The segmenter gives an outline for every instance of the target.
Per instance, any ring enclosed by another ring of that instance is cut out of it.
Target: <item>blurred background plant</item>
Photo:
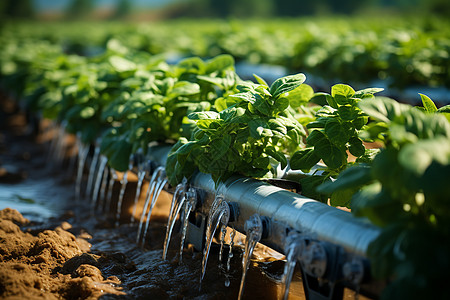
[[[291,17],[317,15],[327,15],[336,14],[343,15],[366,14],[407,14],[418,13],[422,15],[433,15],[450,16],[450,2],[445,0],[319,0],[315,1],[297,0],[231,0],[227,1],[217,0],[73,0],[53,1],[49,0],[5,0],[0,2],[0,20],[17,19],[28,19],[32,18],[43,19],[108,19],[145,20],[191,17],[210,18],[255,18],[278,17]]]

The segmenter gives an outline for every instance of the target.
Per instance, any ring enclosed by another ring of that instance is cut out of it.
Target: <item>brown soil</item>
[[[118,286],[121,282],[116,276],[105,278],[102,274],[101,268],[109,264],[109,258],[87,253],[81,250],[86,248],[86,240],[75,236],[63,228],[70,228],[69,223],[64,223],[52,230],[44,230],[36,234],[22,231],[20,227],[30,222],[17,211],[7,208],[0,211],[0,298],[7,299],[96,299],[106,293],[119,295],[124,294]]]

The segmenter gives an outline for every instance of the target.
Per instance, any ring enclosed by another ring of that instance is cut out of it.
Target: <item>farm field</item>
[[[232,250],[233,239],[225,238],[227,225],[247,235],[242,256],[243,273],[239,291],[233,290],[241,298],[253,248],[257,242],[268,242],[288,258],[280,280],[284,284],[277,296],[289,289],[290,265],[302,268],[303,277],[359,291],[365,296],[386,299],[446,299],[450,292],[442,287],[450,266],[450,202],[448,186],[450,171],[450,24],[448,20],[437,18],[361,18],[328,17],[279,20],[185,20],[149,23],[9,22],[0,27],[0,91],[29,117],[29,126],[41,135],[43,121],[56,133],[48,145],[56,164],[73,167],[75,199],[85,200],[94,214],[115,193],[117,209],[110,212],[117,225],[124,225],[122,203],[129,176],[136,177],[137,190],[131,216],[137,220],[136,206],[143,212],[136,237],[144,243],[152,210],[162,189],[172,196],[163,251],[165,260],[174,223],[181,223],[181,240],[193,238],[186,228],[191,216],[204,216],[203,258],[199,267],[204,278],[210,245],[220,246],[220,258],[225,243]],[[311,235],[305,223],[298,227],[275,212],[259,208],[255,218],[248,199],[232,200],[221,197],[220,191],[233,197],[234,183],[252,179],[257,191],[287,184],[289,189],[290,209],[302,213],[294,200],[301,197],[356,224],[358,235],[367,232],[367,244],[355,244],[344,231],[336,232],[336,239],[319,230]],[[322,271],[300,251],[315,251],[314,247],[343,252],[349,261],[336,260],[337,269],[354,260],[370,265],[364,278],[357,280],[327,267]],[[285,226],[285,235],[278,238],[257,230],[271,226]],[[146,199],[139,201],[140,182],[149,181]],[[240,66],[269,71],[264,74],[240,72]],[[190,188],[201,189],[210,196],[198,200]],[[183,258],[183,245],[181,241],[179,258]],[[215,230],[216,234],[217,244],[211,244]],[[381,282],[383,289],[371,288]],[[65,159],[70,151],[73,160]]]

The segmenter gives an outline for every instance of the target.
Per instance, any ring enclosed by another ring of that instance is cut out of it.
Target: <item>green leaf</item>
[[[363,99],[364,98],[371,98],[372,95],[373,97],[373,94],[378,93],[384,91],[384,89],[382,88],[365,88],[367,89],[360,90],[355,92],[354,97],[357,98]]]
[[[256,139],[260,139],[264,137],[271,137],[274,135],[273,134],[269,127],[267,122],[261,119],[252,119],[248,124],[248,125],[250,129],[250,136]]]
[[[269,87],[267,83],[264,79],[259,76],[255,74],[253,74],[254,77],[258,83],[266,87]]]
[[[169,94],[168,96],[171,97],[185,96],[199,94],[200,92],[200,87],[197,83],[193,83],[185,81],[179,81],[174,84],[173,88]]]
[[[115,68],[117,72],[125,72],[132,71],[136,70],[137,67],[135,63],[122,57],[118,56],[111,56],[109,59],[109,61],[114,68]]]
[[[382,122],[389,123],[397,117],[406,111],[410,110],[410,106],[398,103],[398,102],[392,99],[384,97],[376,97],[375,99],[367,101],[362,101],[357,104],[366,114],[375,119]]]
[[[338,108],[338,107],[335,101],[331,95],[327,93],[321,92],[316,92],[310,100],[310,102],[317,104],[321,106],[329,105],[334,108]]]
[[[320,157],[317,156],[314,151],[314,148],[306,148],[295,152],[292,156],[289,162],[291,169],[296,170],[301,170],[304,172],[309,172],[311,168],[315,166],[320,160]]]
[[[311,175],[313,176],[308,176],[300,180],[301,188],[301,194],[305,196],[310,198],[315,199],[323,203],[327,203],[328,201],[328,195],[324,193],[320,192],[317,191],[317,187],[325,182],[327,182],[331,180],[325,176],[319,175]]]
[[[306,80],[306,76],[304,74],[300,73],[299,74],[293,75],[288,76],[277,79],[270,87],[270,92],[273,97],[273,98],[277,98],[281,95],[292,90],[293,90],[299,86]]]
[[[367,184],[372,181],[371,168],[367,165],[355,165],[346,169],[341,172],[336,180],[325,183],[318,187],[318,191],[326,193],[332,193],[337,191],[341,191],[349,189],[355,189]]]
[[[331,87],[331,96],[335,99],[338,104],[343,105],[353,103],[349,99],[354,96],[355,92],[353,88],[348,85],[342,84],[337,84]]]
[[[315,146],[320,140],[325,139],[326,139],[326,136],[319,130],[312,130],[310,134],[308,136],[306,140],[307,144],[310,145]]]
[[[351,200],[352,196],[357,192],[357,189],[349,189],[345,190],[340,190],[332,193],[330,197],[330,205],[336,207],[345,207],[350,208]]]
[[[349,152],[356,157],[359,157],[365,154],[365,148],[363,144],[362,140],[355,136],[354,136],[348,141],[349,143]]]
[[[269,147],[264,148],[264,152],[279,162],[280,162],[282,170],[283,169],[287,166],[287,159],[285,155],[281,152],[276,151],[275,147],[271,146],[267,146]]]
[[[301,84],[296,88],[291,91],[286,93],[283,97],[289,100],[289,105],[293,108],[297,108],[301,106],[302,105],[306,105],[309,101],[314,95],[314,90],[309,85],[305,84]]]
[[[424,107],[428,113],[434,113],[438,111],[437,107],[436,106],[432,100],[427,96],[423,94],[419,93],[420,96]]]
[[[234,57],[228,54],[221,54],[223,55],[219,55],[208,61],[207,60],[205,73],[207,73],[207,74],[219,71],[223,71],[229,69],[235,70],[234,69]]]
[[[344,127],[342,123],[335,119],[330,119],[326,122],[325,127],[325,131],[324,131],[326,135],[330,140],[333,143],[337,145],[342,145],[346,144],[349,138],[349,133],[350,133],[348,129]]]
[[[275,99],[273,107],[273,110],[275,114],[281,112],[285,111],[289,106],[289,100],[286,98],[283,97]]]
[[[340,117],[344,120],[346,120],[350,121],[355,120],[358,116],[360,112],[359,109],[353,106],[349,105],[342,105],[338,107],[338,113]]]
[[[347,154],[335,145],[326,137],[319,140],[314,146],[315,152],[324,162],[329,168],[334,169],[338,169],[347,162]]]
[[[422,175],[431,164],[432,162],[436,162],[442,165],[446,165],[450,163],[450,139],[443,137],[438,137],[434,139],[420,140],[415,143],[407,145],[400,150],[398,159],[401,165],[405,168],[417,175]]]
[[[80,112],[80,116],[81,118],[86,119],[90,118],[95,115],[95,109],[92,107],[84,107]]]
[[[203,112],[194,112],[189,114],[188,117],[189,119],[194,120],[216,120],[220,118],[220,117],[219,113],[211,111],[205,111]]]
[[[118,171],[123,172],[128,170],[129,164],[129,160],[131,153],[132,145],[124,140],[121,140],[115,143],[114,144],[114,151],[110,152],[112,153],[108,158],[108,164],[113,168]]]
[[[444,106],[438,109],[437,111],[440,113],[450,113],[450,105],[445,105],[447,106]]]

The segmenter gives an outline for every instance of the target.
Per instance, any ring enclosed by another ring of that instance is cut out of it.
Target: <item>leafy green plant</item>
[[[190,140],[182,137],[173,148],[167,159],[166,169],[171,185],[179,182],[185,177],[190,178],[197,168],[201,172],[210,174],[216,183],[223,181],[233,174],[240,174],[247,176],[259,178],[267,176],[272,176],[275,172],[275,164],[280,164],[283,169],[287,164],[286,154],[293,150],[297,149],[302,142],[305,132],[303,128],[288,111],[290,104],[295,105],[293,100],[299,92],[305,90],[303,84],[306,78],[302,73],[277,79],[270,87],[261,78],[256,77],[260,84],[246,83],[237,86],[239,93],[216,100],[216,107],[223,110],[219,112],[209,111],[188,114],[189,119],[195,121],[196,127]]]
[[[342,172],[335,182],[325,184],[319,187],[320,192],[343,192],[356,189],[360,191],[352,196],[352,212],[357,216],[368,217],[373,223],[382,227],[382,233],[369,247],[369,256],[371,260],[373,274],[379,278],[387,278],[391,281],[383,293],[382,299],[422,299],[426,298],[445,299],[449,297],[450,293],[442,287],[450,267],[450,191],[449,187],[450,177],[450,123],[443,115],[429,112],[437,111],[429,101],[425,107],[425,111],[385,98],[378,98],[374,100],[361,102],[358,106],[379,126],[368,127],[365,133],[369,138],[378,139],[382,135],[385,146],[374,159],[370,167],[365,164],[355,165]]]
[[[188,120],[186,116],[193,112],[209,110],[214,108],[214,102],[218,97],[226,95],[235,89],[236,85],[240,80],[234,71],[234,59],[228,55],[220,55],[208,61],[204,61],[197,57],[186,59],[171,67],[167,65],[161,68],[160,64],[152,70],[133,79],[144,84],[139,88],[132,90],[136,82],[121,82],[125,91],[104,110],[103,118],[115,125],[103,135],[101,152],[107,156],[112,167],[122,171],[128,169],[128,157],[140,148],[145,156],[150,142],[167,143],[173,143],[183,136],[190,136],[193,122]],[[115,148],[122,149],[122,155],[116,155],[114,151],[108,150]]]
[[[322,98],[322,101],[326,103],[321,109],[316,112],[316,119],[307,124],[306,128],[311,130],[306,140],[307,147],[299,150],[293,154],[290,160],[290,168],[297,169],[307,172],[318,163],[322,160],[326,166],[321,175],[316,175],[301,179],[302,189],[303,194],[320,200],[324,202],[328,201],[328,195],[316,192],[316,187],[330,178],[334,178],[350,164],[348,161],[348,152],[356,157],[357,161],[367,159],[373,154],[373,150],[365,149],[363,143],[358,134],[368,121],[366,114],[358,107],[358,103],[365,100],[374,98],[373,94],[383,90],[375,87],[355,92],[353,88],[347,85],[341,84],[336,84],[331,89],[331,94],[323,93],[316,93],[314,101],[319,101],[318,98]],[[350,196],[349,194],[335,193],[330,196],[332,206],[347,206]]]

